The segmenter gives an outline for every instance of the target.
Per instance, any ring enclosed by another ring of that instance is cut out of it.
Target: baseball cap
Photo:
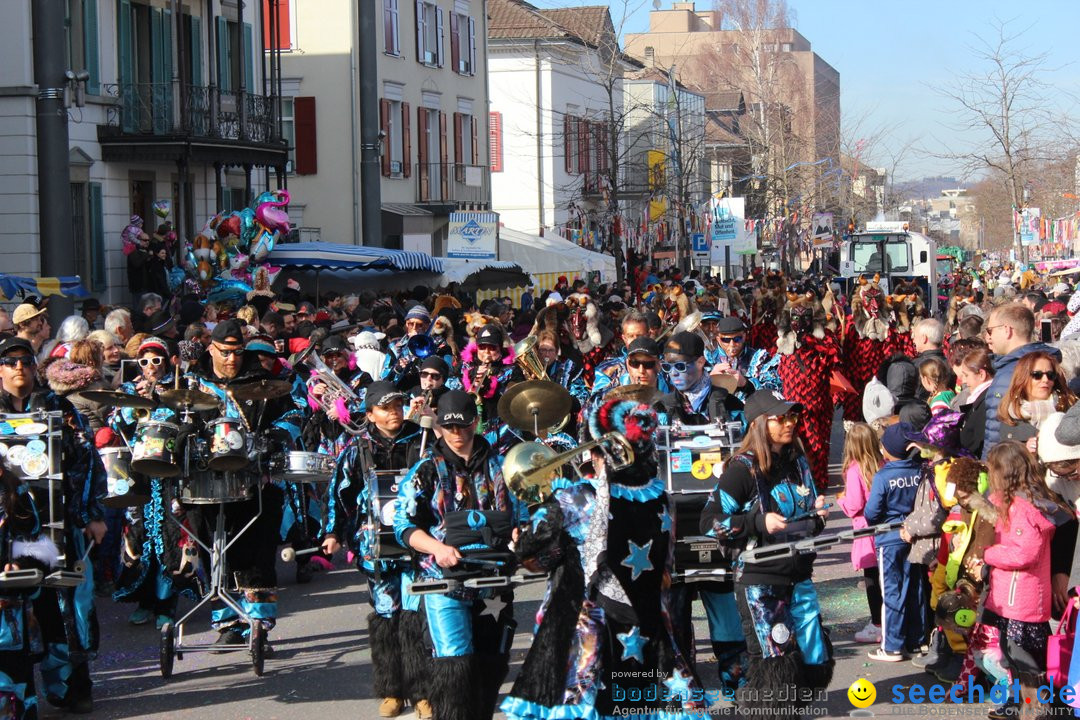
[[[86,299],[82,301],[82,310],[91,310],[96,309],[100,310],[101,304],[99,300],[91,297]]]
[[[694,359],[704,356],[704,341],[700,336],[694,333],[684,331],[675,334],[668,341],[664,349],[665,353],[675,354]]]
[[[748,423],[751,423],[759,417],[764,416],[784,415],[793,412],[801,412],[803,408],[802,404],[787,401],[777,391],[761,389],[752,394],[745,403],[744,412]]]
[[[10,351],[18,349],[25,350],[34,356],[34,349],[30,342],[22,338],[12,336],[0,343],[0,356],[4,356]]]
[[[639,337],[632,341],[627,350],[627,356],[637,354],[643,354],[653,358],[659,358],[661,353],[660,345],[652,338],[644,337]]]
[[[442,426],[467,426],[473,423],[477,417],[477,410],[473,396],[461,390],[451,390],[442,395],[438,400],[436,416],[438,424]]]
[[[321,350],[322,354],[337,353],[347,353],[347,347],[345,339],[340,335],[331,335],[324,340],[321,345]]]
[[[886,451],[892,456],[896,458],[907,458],[909,454],[908,446],[911,442],[907,437],[915,432],[913,426],[906,422],[898,422],[886,428],[881,440],[882,445]]]
[[[216,324],[211,334],[212,340],[224,344],[242,344],[244,341],[243,329],[239,320],[231,319]]]
[[[44,308],[40,309],[29,303],[24,303],[17,306],[12,316],[12,323],[15,325],[28,321],[46,312]]]
[[[399,391],[393,382],[385,381],[378,381],[370,384],[366,389],[365,402],[365,410],[369,410],[374,407],[380,406],[384,406],[396,399],[406,400],[406,393]]]
[[[503,340],[503,334],[500,328],[490,323],[483,326],[478,332],[476,336],[476,341],[477,345],[491,345],[501,347]]]

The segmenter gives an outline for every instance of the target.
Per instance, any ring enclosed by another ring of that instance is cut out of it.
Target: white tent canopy
[[[516,262],[526,272],[531,274],[550,273],[580,270],[586,273],[597,271],[601,272],[601,282],[611,282],[616,281],[616,267],[615,260],[612,256],[591,251],[558,237],[541,237],[505,227],[499,227],[499,260]]]

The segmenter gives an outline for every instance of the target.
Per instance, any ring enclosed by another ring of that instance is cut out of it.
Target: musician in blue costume
[[[735,696],[741,711],[761,716],[795,716],[804,710],[816,691],[828,687],[834,664],[831,643],[822,623],[817,593],[812,580],[814,553],[802,553],[762,560],[744,559],[741,553],[749,548],[800,540],[819,534],[825,526],[824,496],[818,496],[807,459],[795,433],[802,405],[785,401],[776,391],[762,390],[750,396],[744,409],[750,426],[738,453],[729,460],[702,513],[701,532],[717,537],[734,560],[736,599],[749,659],[743,686]],[[707,608],[710,616],[731,617],[730,600],[720,607]]]
[[[620,324],[620,338],[623,343],[623,349],[617,356],[599,363],[595,369],[591,391],[594,397],[603,390],[615,384],[626,384],[620,380],[626,376],[628,369],[626,363],[629,353],[629,349],[634,340],[649,336],[649,322],[647,316],[640,311],[630,310],[625,313]]]
[[[441,396],[437,408],[437,423],[443,433],[400,485],[394,523],[397,540],[420,555],[420,576],[425,579],[440,579],[474,567],[470,551],[483,550],[505,555],[516,528],[527,520],[527,509],[510,492],[503,477],[500,458],[483,437],[476,434],[478,420],[475,398],[455,389]],[[428,694],[437,720],[485,720],[492,717],[500,686],[508,671],[509,650],[514,630],[512,589],[472,589],[461,587],[445,595],[424,595],[423,606],[433,644],[432,680]]]
[[[184,551],[186,537],[178,524],[165,515],[170,512],[183,522],[183,510],[176,498],[175,483],[170,479],[149,476],[150,501],[144,504],[127,508],[128,521],[121,554],[122,568],[116,583],[113,600],[138,603],[129,617],[129,623],[140,625],[155,620],[158,629],[174,617],[179,591],[198,592],[194,547]],[[174,387],[173,353],[165,339],[149,336],[140,343],[136,355],[141,377],[118,387],[121,392],[159,402],[159,394]],[[109,418],[110,427],[130,446],[134,446],[141,411],[126,407],[117,407]],[[145,419],[178,424],[178,413],[162,404],[151,411]]]
[[[580,424],[583,430],[587,430],[587,418],[602,404],[607,394],[615,388],[632,384],[642,384],[656,388],[658,393],[662,395],[671,392],[673,388],[661,370],[661,349],[659,344],[650,337],[638,337],[631,342],[622,361],[625,369],[613,382],[609,382],[593,392],[583,410],[584,419]],[[666,422],[666,416],[662,416],[661,423]]]
[[[0,342],[0,414],[60,411],[65,415],[62,439],[64,563],[69,570],[83,557],[89,541],[100,542],[105,535],[104,510],[99,501],[107,492],[106,473],[100,457],[87,434],[86,424],[70,403],[36,382],[33,345],[21,338],[13,337]],[[86,572],[84,583],[72,589],[42,590],[34,602],[45,645],[45,656],[40,664],[48,703],[77,713],[89,713],[93,708],[89,662],[96,653],[99,639],[97,618],[94,607],[93,572]]]
[[[251,499],[226,504],[226,531],[231,538],[258,514],[253,524],[227,551],[228,568],[237,578],[240,606],[268,632],[275,626],[277,614],[277,595],[276,554],[283,514],[284,495],[280,487],[268,480],[266,461],[272,452],[292,450],[296,445],[307,413],[302,408],[306,398],[284,396],[268,400],[236,401],[231,392],[244,383],[270,378],[254,354],[245,352],[242,326],[237,320],[228,320],[215,325],[210,345],[189,377],[195,381],[195,389],[220,399],[222,410],[200,413],[206,421],[221,417],[236,418],[258,440],[266,440],[266,451],[258,464],[250,463],[242,472],[247,474]],[[243,645],[251,628],[229,607],[215,600],[212,609],[212,624],[219,632],[218,645]],[[217,506],[207,505],[188,509],[189,520],[197,532],[209,533],[216,521]],[[262,495],[262,509],[259,513],[259,500],[254,493]]]
[[[374,696],[380,699],[379,717],[395,717],[403,712],[406,700],[411,701],[419,718],[432,717],[428,694],[430,645],[426,638],[419,596],[408,594],[407,587],[416,578],[410,554],[390,555],[378,549],[380,529],[371,494],[377,482],[375,471],[404,471],[419,460],[421,439],[418,426],[404,420],[404,395],[389,380],[371,383],[366,392],[366,423],[362,431],[340,456],[328,492],[326,524],[322,544],[323,551],[330,556],[339,549],[343,539],[355,556],[357,567],[367,580],[369,601],[374,609],[367,618],[372,658]]]
[[[746,343],[747,333],[744,322],[735,315],[717,319],[715,336],[717,348],[711,355],[711,374],[730,374],[736,378],[735,397],[744,403],[753,392],[763,388],[782,392],[782,382],[779,376],[779,355],[770,355],[768,351],[751,347]]]
[[[394,380],[402,390],[408,390],[417,384],[420,363],[428,357],[440,357],[450,366],[454,361],[454,353],[445,340],[445,334],[450,327],[445,318],[437,318],[435,330],[432,331],[432,316],[424,305],[418,304],[407,310],[404,321],[405,335],[390,342],[389,347],[393,362],[390,380]]]
[[[532,645],[511,692],[500,707],[513,720],[591,719],[626,717],[662,719],[700,717],[705,697],[675,639],[668,599],[675,538],[672,506],[659,476],[653,439],[658,417],[650,407],[613,399],[596,409],[588,421],[594,438],[613,431],[622,433],[630,442],[636,458],[626,469],[605,468],[606,456],[594,449],[591,457],[599,472],[590,481],[573,484],[560,483],[555,495],[533,509],[531,519],[515,546],[526,567],[551,573]]]

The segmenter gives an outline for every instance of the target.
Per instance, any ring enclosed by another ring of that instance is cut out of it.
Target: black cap
[[[449,368],[446,362],[440,357],[436,355],[431,355],[424,360],[420,367],[420,371],[427,370],[433,370],[440,373],[444,379],[448,377],[449,373]]]
[[[437,406],[437,423],[442,426],[467,426],[473,423],[477,418],[477,409],[473,396],[461,390],[450,390],[439,398]]]
[[[82,301],[82,310],[87,310],[100,309],[101,305],[99,300],[91,297],[86,299]]]
[[[365,398],[365,409],[369,410],[374,407],[386,405],[396,399],[406,400],[406,394],[401,392],[393,382],[385,381],[378,381],[370,384],[367,388]]]
[[[154,335],[158,335],[172,327],[175,327],[175,317],[172,313],[165,310],[159,310],[150,317],[148,324],[149,332]]]
[[[803,408],[802,404],[786,401],[777,391],[761,389],[755,392],[748,398],[745,404],[744,412],[748,423],[752,423],[755,419],[761,416],[783,415],[792,412],[801,412]]]
[[[914,433],[914,429],[912,425],[906,422],[898,422],[886,428],[881,439],[882,447],[892,456],[899,459],[906,459],[910,455],[908,447],[912,442],[907,438]]]
[[[340,353],[344,354],[348,352],[346,341],[341,335],[331,335],[324,340],[321,345],[321,350],[322,354],[336,353]]]
[[[9,352],[18,349],[26,350],[32,357],[35,353],[33,347],[30,342],[17,336],[12,336],[0,343],[0,358]]]
[[[717,322],[717,333],[724,334],[732,334],[746,331],[745,323],[737,316],[727,316],[720,318]]]
[[[695,333],[685,331],[674,334],[668,341],[664,349],[664,352],[683,356],[687,358],[695,359],[704,356],[704,352],[705,348],[703,339]]]
[[[500,327],[490,323],[485,325],[477,332],[476,339],[477,345],[491,345],[501,347],[503,343],[503,334]]]
[[[240,344],[244,343],[243,327],[240,321],[235,319],[231,319],[217,323],[213,329],[211,334],[212,340],[224,344]]]
[[[627,350],[627,356],[635,354],[643,354],[658,359],[662,353],[659,344],[651,338],[647,337],[639,337],[632,341]]]

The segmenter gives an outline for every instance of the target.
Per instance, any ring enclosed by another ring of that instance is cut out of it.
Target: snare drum
[[[207,431],[209,438],[209,454],[208,467],[213,470],[220,471],[240,470],[246,467],[249,462],[247,450],[247,434],[240,419],[225,417],[207,423]]]
[[[390,471],[376,471],[373,475],[373,485],[370,489],[370,496],[368,516],[361,532],[367,535],[367,544],[368,552],[364,555],[364,560],[390,560],[403,558],[408,552],[397,542],[394,531],[394,516],[396,509],[398,487],[406,475],[403,471],[388,470]]]
[[[335,457],[322,453],[299,451],[290,451],[285,455],[283,474],[286,481],[297,483],[311,483],[318,484],[327,483],[331,481],[335,466]]]
[[[175,447],[179,429],[177,425],[172,423],[147,419],[136,426],[130,469],[152,477],[173,477],[180,474],[181,470],[175,455]]]
[[[107,479],[107,494],[101,501],[102,505],[108,508],[125,508],[147,503],[151,498],[145,477],[132,474],[130,470],[131,451],[126,446],[102,448],[98,451],[106,471]]]
[[[200,471],[196,470],[180,481],[180,502],[190,504],[211,504],[246,501],[249,497],[247,474],[240,472],[231,472]]]

